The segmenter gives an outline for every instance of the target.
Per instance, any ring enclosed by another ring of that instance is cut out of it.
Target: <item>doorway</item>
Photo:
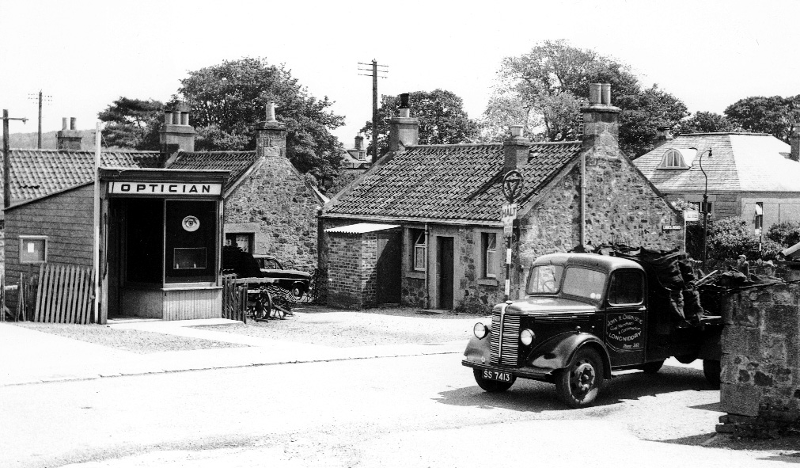
[[[401,232],[397,231],[384,231],[377,234],[377,255],[376,302],[379,304],[399,304],[401,299]]]
[[[453,309],[454,266],[453,263],[454,258],[453,237],[437,236],[437,254],[436,271],[438,302],[438,308],[449,310]]]

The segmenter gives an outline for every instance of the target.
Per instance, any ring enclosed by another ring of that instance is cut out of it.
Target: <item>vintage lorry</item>
[[[657,373],[667,358],[674,357],[685,364],[702,358],[705,377],[712,385],[719,386],[722,321],[720,317],[690,312],[683,298],[699,297],[692,288],[692,282],[681,279],[673,260],[671,273],[664,279],[664,261],[649,263],[632,256],[625,257],[580,253],[559,253],[538,257],[530,269],[524,299],[495,305],[490,318],[476,324],[462,361],[463,365],[472,368],[477,384],[488,393],[508,390],[518,377],[554,383],[560,399],[573,408],[588,406],[595,401],[604,380],[612,378],[612,370],[640,369],[647,373]]]

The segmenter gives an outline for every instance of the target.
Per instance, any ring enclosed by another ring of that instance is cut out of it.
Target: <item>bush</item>
[[[790,247],[800,242],[800,222],[790,222],[786,221],[772,225],[768,230],[766,234],[766,238],[784,247]]]

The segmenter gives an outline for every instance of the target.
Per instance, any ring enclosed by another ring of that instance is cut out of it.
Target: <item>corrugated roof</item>
[[[504,161],[503,144],[468,144],[464,145],[437,145],[409,147],[390,161],[361,177],[351,189],[325,208],[327,214],[404,218],[476,221],[501,221],[499,208],[504,202],[501,185]],[[579,154],[581,142],[562,142],[558,143],[532,143],[528,163],[521,168],[525,181],[523,200],[540,190],[556,172]]]
[[[210,152],[180,152],[174,161],[169,165],[168,169],[218,169],[231,171],[225,185],[225,190],[229,189],[255,162],[257,158],[255,151],[214,151]]]
[[[380,231],[401,227],[399,225],[368,223],[358,223],[351,225],[326,229],[325,232],[330,233],[336,233],[359,234]]]
[[[790,146],[771,135],[763,134],[722,133],[697,134],[679,135],[669,142],[632,161],[652,183],[661,191],[667,193],[703,192],[706,180],[700,168],[700,156],[702,152],[702,167],[708,177],[708,192],[736,191],[753,192],[800,192],[800,163],[786,158],[790,150]],[[684,152],[691,147],[697,148],[698,152],[689,169],[659,169],[664,155],[669,149],[674,148]],[[711,158],[706,152],[709,148],[713,149]]]
[[[10,153],[11,172],[10,179],[12,202],[35,199],[94,181],[94,151],[77,151],[13,149]],[[150,151],[102,151],[101,156],[101,166],[112,168],[155,168],[160,166],[160,153]]]

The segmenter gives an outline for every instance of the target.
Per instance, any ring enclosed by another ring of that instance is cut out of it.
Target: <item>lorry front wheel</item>
[[[664,359],[659,361],[649,362],[642,365],[641,368],[646,374],[654,374],[658,372],[662,367],[664,363]]]
[[[487,392],[502,392],[508,390],[514,383],[517,377],[511,376],[510,382],[504,382],[486,379],[482,375],[482,370],[478,369],[473,369],[473,372],[476,382],[480,388]]]
[[[568,367],[557,371],[555,375],[556,390],[560,399],[567,405],[573,408],[580,408],[590,406],[595,400],[602,385],[604,372],[603,367],[603,362],[599,354],[593,349],[584,348],[579,350],[572,364]]]
[[[704,375],[707,381],[715,388],[719,388],[721,383],[721,365],[719,360],[715,360],[703,359],[703,369]]]

